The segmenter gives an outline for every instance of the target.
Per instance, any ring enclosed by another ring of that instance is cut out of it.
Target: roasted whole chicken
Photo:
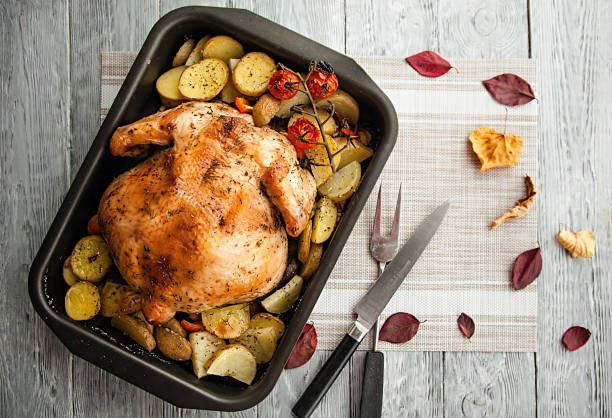
[[[145,295],[143,311],[149,321],[158,324],[169,320],[178,311],[194,313],[229,304],[250,301],[271,291],[281,279],[287,262],[288,235],[297,237],[307,224],[316,194],[315,182],[310,172],[298,165],[295,149],[284,136],[267,127],[255,128],[251,117],[223,104],[213,103],[189,102],[167,111],[152,115],[116,130],[110,144],[112,155],[137,157],[146,156],[154,146],[165,146],[135,167],[116,178],[104,193],[98,211],[100,229],[111,249],[115,263],[126,281]]]

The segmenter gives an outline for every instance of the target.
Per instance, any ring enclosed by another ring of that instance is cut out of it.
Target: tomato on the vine
[[[300,85],[300,81],[297,75],[290,71],[286,70],[277,70],[272,75],[268,84],[268,89],[273,96],[278,99],[283,100],[289,99],[293,97],[297,94]]]
[[[306,81],[306,85],[314,100],[320,100],[328,97],[336,91],[338,87],[338,79],[334,71],[332,66],[324,61],[319,61],[314,69],[310,73]]]
[[[288,129],[288,137],[290,142],[294,145],[297,154],[299,158],[305,158],[304,150],[314,148],[319,141],[319,132],[314,123],[303,117],[299,117]]]

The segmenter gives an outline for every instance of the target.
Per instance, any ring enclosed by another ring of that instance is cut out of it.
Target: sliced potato
[[[303,265],[301,269],[299,274],[305,279],[310,278],[317,270],[320,264],[321,259],[323,251],[323,245],[313,243],[310,248],[309,254],[307,260]]]
[[[188,66],[195,64],[199,62],[203,59],[202,50],[205,44],[211,37],[210,35],[206,35],[200,39],[192,50],[184,64]]]
[[[141,294],[130,287],[129,286],[107,281],[101,291],[101,307],[100,314],[105,317],[111,317],[119,315],[128,314],[138,311],[141,309],[143,299]]]
[[[248,98],[238,91],[235,87],[231,79],[230,78],[220,93],[219,98],[224,102],[230,104],[234,104],[235,97],[241,97]]]
[[[222,60],[229,65],[231,59],[241,58],[244,54],[244,48],[236,39],[221,34],[220,36],[215,36],[209,39],[204,45],[202,49],[202,54],[203,58],[217,58]]]
[[[181,46],[175,55],[173,59],[172,66],[173,67],[181,66],[185,64],[189,56],[193,50],[196,43],[195,39],[187,39]]]
[[[222,60],[215,58],[206,58],[199,62],[186,68],[181,75],[179,82],[179,92],[188,98],[206,101],[211,99],[221,92],[229,78],[229,70],[226,64]]]
[[[218,349],[226,344],[224,340],[206,331],[199,331],[197,332],[193,332],[189,334],[189,340],[192,350],[192,364],[195,375],[199,378],[206,376],[206,367],[208,362]]]
[[[258,313],[251,318],[250,327],[254,329],[265,328],[270,328],[274,329],[277,340],[282,336],[285,330],[285,324],[280,319],[275,316],[268,313]]]
[[[188,340],[184,337],[178,334],[172,330],[163,326],[158,326],[155,330],[155,339],[157,343],[157,347],[161,353],[172,360],[181,361],[190,360],[192,353],[192,349]]]
[[[252,112],[254,124],[259,127],[267,125],[270,121],[275,115],[278,109],[280,104],[280,100],[276,98],[269,94],[263,94],[258,100],[254,106]]]
[[[341,150],[339,154],[340,160],[337,166],[339,170],[355,160],[360,163],[373,156],[373,151],[371,148],[364,145],[358,140],[348,141],[347,137],[339,137],[335,139],[338,149]]]
[[[248,303],[241,303],[243,304],[232,305],[220,308],[211,309],[202,313],[202,322],[206,330],[221,338],[236,338],[248,329],[250,320],[250,312]]]
[[[156,344],[155,338],[153,336],[146,323],[130,315],[120,315],[112,318],[111,321],[111,325],[119,330],[150,352],[155,348]]]
[[[68,290],[65,296],[65,309],[67,314],[71,319],[79,321],[91,319],[100,311],[100,295],[97,287],[93,283],[79,281],[71,286]]]
[[[85,237],[78,241],[70,257],[70,263],[73,273],[82,280],[93,282],[98,282],[104,277],[112,265],[112,260],[109,247],[101,236],[97,235],[91,235]]]
[[[70,262],[70,257],[68,257],[63,265],[62,274],[63,277],[65,282],[70,286],[74,285],[76,283],[80,280],[78,276],[76,276],[72,270]]]
[[[171,319],[160,326],[162,326],[169,329],[173,331],[182,337],[186,338],[187,334],[187,331],[181,326],[179,321],[174,318]]]
[[[342,202],[349,198],[354,193],[358,186],[361,176],[361,164],[357,161],[353,161],[339,170],[322,185],[318,189],[320,194],[330,199],[335,202]]]
[[[271,360],[277,347],[277,340],[276,331],[270,327],[265,328],[250,328],[242,335],[236,339],[232,340],[229,342],[244,345],[254,355],[255,359],[258,364],[265,363]]]
[[[331,104],[333,104],[335,113],[341,118],[347,118],[351,123],[356,124],[359,118],[359,106],[356,100],[345,91],[338,89],[330,96],[317,102],[315,106],[326,108]]]
[[[252,383],[256,373],[256,361],[254,356],[245,346],[238,344],[230,344],[217,350],[208,362],[207,371],[208,375],[228,376],[233,378],[248,385]]]
[[[269,80],[275,69],[276,65],[275,61],[265,53],[261,52],[252,52],[243,56],[234,69],[232,74],[232,78],[235,86],[238,91],[248,96],[258,96],[266,92]]]
[[[289,118],[291,115],[291,108],[294,106],[305,105],[310,103],[307,95],[302,92],[298,92],[294,97],[286,100],[281,100],[279,108],[276,114],[277,117],[282,118]]]
[[[305,228],[301,234],[298,240],[298,254],[297,252],[298,259],[301,263],[305,263],[308,257],[311,242],[312,226],[312,220],[309,220]]]
[[[183,72],[188,66],[177,66],[163,73],[156,81],[156,87],[157,91],[162,98],[168,101],[168,103],[180,102],[181,100],[185,100],[185,96],[183,96],[179,90],[179,81]]]
[[[313,229],[311,239],[313,243],[319,244],[325,242],[331,235],[334,229],[337,216],[337,210],[333,201],[326,197],[322,197],[317,202],[315,212],[313,219]]]
[[[132,316],[137,319],[141,320],[144,323],[151,333],[155,332],[154,331],[154,325],[149,322],[146,318],[143,312],[140,310],[131,315]]]
[[[295,275],[292,279],[283,286],[262,300],[261,305],[269,312],[279,314],[286,312],[294,305],[300,295],[303,284],[303,280],[301,276]]]

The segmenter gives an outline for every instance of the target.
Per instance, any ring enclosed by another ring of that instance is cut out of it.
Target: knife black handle
[[[360,343],[361,342],[346,334],[340,343],[313,380],[293,408],[292,411],[298,418],[307,418],[312,414],[322,399],[334,382]]]
[[[384,356],[382,352],[376,351],[367,351],[362,388],[360,411],[360,417],[365,418],[380,418],[382,413],[383,390],[384,378]]]

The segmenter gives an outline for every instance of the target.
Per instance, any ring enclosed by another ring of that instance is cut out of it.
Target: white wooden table
[[[397,0],[300,0],[276,1],[220,0],[201,4],[247,8],[348,55],[408,55],[430,48],[447,57],[533,57],[539,59],[540,159],[539,237],[544,259],[544,271],[538,280],[539,312],[538,353],[386,353],[384,416],[545,416],[566,417],[607,416],[612,407],[612,273],[610,238],[612,231],[612,3],[608,0],[486,0]],[[89,1],[85,0],[37,1],[3,0],[0,6],[1,31],[0,114],[0,245],[3,251],[0,260],[0,416],[10,417],[71,416],[220,416],[217,412],[181,410],[71,355],[34,312],[28,300],[26,282],[30,264],[98,128],[100,91],[100,51],[139,49],[149,29],[161,15],[177,7],[201,2],[178,0]],[[307,366],[283,373],[272,394],[256,408],[230,415],[246,417],[288,417],[293,403],[330,353],[319,351]],[[358,416],[364,354],[358,352],[320,406],[317,416]],[[571,260],[553,239],[562,224],[593,230],[597,237],[597,255],[591,260]],[[571,354],[559,344],[563,330],[578,323],[594,331],[588,345]]]

